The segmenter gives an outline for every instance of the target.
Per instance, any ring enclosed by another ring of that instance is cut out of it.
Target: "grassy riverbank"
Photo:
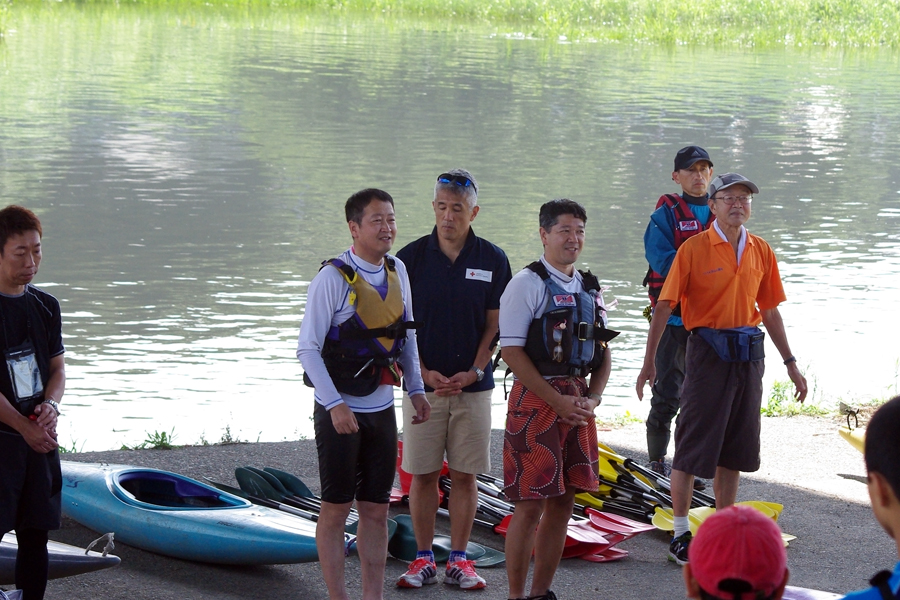
[[[745,46],[900,47],[900,4],[894,0],[226,0],[211,2],[204,0],[83,0],[76,3],[81,7],[106,5],[120,9],[130,5],[212,13],[223,11],[238,13],[249,19],[270,18],[273,11],[290,20],[299,11],[397,22],[401,21],[431,28],[461,30],[491,30],[497,34],[540,38],[628,43]],[[50,3],[45,0],[17,0],[13,6],[58,6],[75,3],[71,0]],[[4,23],[0,14],[0,29]]]

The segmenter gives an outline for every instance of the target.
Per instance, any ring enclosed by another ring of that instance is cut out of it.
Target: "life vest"
[[[347,302],[356,308],[355,313],[341,324],[330,328],[323,345],[322,358],[336,388],[341,392],[357,396],[365,396],[373,393],[382,382],[399,383],[402,373],[396,361],[402,350],[406,340],[407,330],[415,328],[416,323],[404,320],[405,313],[400,281],[392,257],[385,257],[387,293],[383,299],[377,289],[362,278],[351,266],[336,258],[324,261],[321,267],[332,266],[338,270],[351,288]],[[304,382],[311,387],[312,382],[304,373]]]
[[[576,294],[565,290],[551,277],[543,263],[538,261],[526,266],[542,278],[548,290],[548,298],[542,316],[533,320],[529,327],[524,350],[542,375],[549,376],[565,375],[583,377],[601,365],[607,343],[620,333],[604,327],[604,311],[598,300],[600,289],[599,280],[589,271],[581,271],[584,290]]]
[[[676,250],[688,239],[700,233],[709,227],[715,219],[715,215],[711,213],[708,221],[704,224],[694,216],[681,196],[672,194],[664,194],[659,199],[656,206],[656,210],[664,205],[673,211],[675,223],[674,232],[674,246]],[[650,267],[644,279],[643,285],[648,287],[648,294],[653,308],[655,308],[665,280],[664,276],[655,271]],[[673,311],[673,315],[680,316],[680,304]]]

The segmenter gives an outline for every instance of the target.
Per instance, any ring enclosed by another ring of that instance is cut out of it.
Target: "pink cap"
[[[736,505],[718,511],[703,522],[689,546],[689,561],[691,573],[702,589],[714,596],[729,599],[742,597],[735,594],[736,588],[725,580],[741,580],[750,585],[743,597],[752,598],[754,593],[763,592],[767,597],[783,582],[786,571],[786,553],[780,529],[774,520],[751,506]]]

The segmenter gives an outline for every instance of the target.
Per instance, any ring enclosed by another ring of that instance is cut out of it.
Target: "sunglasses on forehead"
[[[438,176],[437,180],[439,183],[448,184],[452,183],[462,187],[467,187],[472,186],[477,195],[478,190],[477,187],[473,181],[466,177],[461,175],[454,175],[445,173]]]

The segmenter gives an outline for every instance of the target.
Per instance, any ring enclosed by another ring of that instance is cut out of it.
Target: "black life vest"
[[[543,263],[537,261],[525,267],[539,275],[547,287],[548,296],[542,316],[533,320],[529,328],[524,350],[543,376],[559,376],[564,375],[584,377],[601,365],[607,343],[620,333],[606,328],[603,319],[605,311],[598,302],[600,287],[598,279],[589,271],[581,272],[584,290],[576,294],[566,291],[551,277]]]
[[[338,391],[356,396],[366,396],[374,392],[383,381],[385,368],[391,372],[394,383],[399,383],[402,374],[396,361],[402,350],[406,340],[407,330],[415,328],[417,323],[403,320],[405,313],[399,275],[396,271],[394,260],[390,257],[385,257],[387,272],[387,292],[383,300],[378,290],[362,278],[351,266],[336,258],[324,261],[321,268],[330,265],[338,270],[351,288],[347,303],[357,306],[355,313],[343,323],[330,329],[323,344],[322,357],[326,367]],[[314,386],[304,372],[304,381],[309,387]]]
[[[681,196],[672,194],[664,194],[659,199],[656,206],[656,210],[664,205],[673,211],[675,219],[674,236],[674,246],[676,250],[688,239],[700,233],[709,227],[715,219],[715,215],[711,213],[709,218],[705,224],[698,220],[692,213]],[[642,284],[648,287],[648,293],[653,309],[656,305],[665,281],[664,276],[655,271],[650,266]],[[673,311],[673,315],[680,316],[680,304]]]

